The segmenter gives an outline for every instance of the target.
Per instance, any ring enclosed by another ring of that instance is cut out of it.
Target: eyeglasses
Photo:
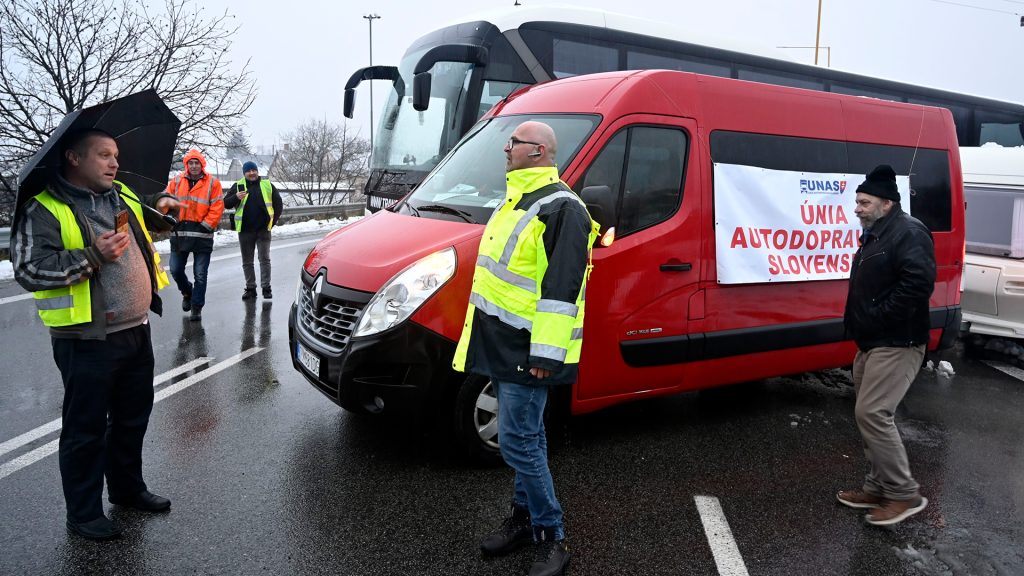
[[[535,142],[521,140],[513,136],[508,140],[504,149],[506,151],[511,151],[515,145],[520,144],[526,144],[539,146],[543,144]]]

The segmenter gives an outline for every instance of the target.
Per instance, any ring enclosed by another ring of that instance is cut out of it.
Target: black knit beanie
[[[888,165],[879,165],[866,176],[866,180],[858,186],[856,192],[869,194],[881,198],[899,202],[900,197],[896,182],[896,174],[893,168]]]

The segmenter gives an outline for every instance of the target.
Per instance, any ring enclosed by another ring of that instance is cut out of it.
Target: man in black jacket
[[[895,524],[922,510],[927,504],[911,474],[906,452],[893,418],[895,410],[905,395],[922,364],[929,336],[929,298],[934,288],[936,268],[932,237],[925,225],[901,209],[895,171],[886,164],[874,169],[857,189],[855,212],[865,229],[852,267],[844,321],[847,333],[859,347],[853,365],[853,377],[856,394],[855,416],[863,439],[868,468],[862,488],[841,491],[837,496],[840,502],[853,508],[870,509],[865,521],[874,525]]]
[[[235,183],[225,195],[224,206],[229,209],[235,209],[234,219],[241,252],[243,272],[246,284],[242,300],[256,299],[255,272],[253,264],[254,251],[258,252],[260,265],[260,276],[263,298],[272,299],[270,249],[272,227],[276,225],[280,217],[283,207],[281,196],[269,180],[260,177],[257,163],[248,160],[243,166],[244,178]]]

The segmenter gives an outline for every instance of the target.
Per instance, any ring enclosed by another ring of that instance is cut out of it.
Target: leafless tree
[[[247,64],[237,68],[226,57],[234,34],[238,29],[230,14],[209,15],[193,0],[165,0],[158,11],[137,0],[4,0],[0,5],[0,194],[11,203],[13,174],[47,139],[64,115],[71,111],[153,87],[182,121],[180,141],[199,146],[224,145],[256,97],[256,86]]]
[[[301,191],[300,196],[303,203],[311,205],[324,205],[350,200],[346,191],[354,188],[357,182],[367,174],[367,161],[370,151],[369,142],[347,128],[347,124],[330,123],[325,120],[310,120],[282,137],[286,144],[275,165],[276,181],[288,182],[290,187]]]

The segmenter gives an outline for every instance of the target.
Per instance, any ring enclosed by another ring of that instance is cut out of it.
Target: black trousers
[[[153,381],[154,363],[149,323],[110,334],[105,341],[52,338],[54,358],[61,373],[65,391],[62,412],[62,428],[59,444],[59,464],[68,517],[74,522],[88,522],[103,514],[102,500],[103,480],[105,474],[109,494],[115,498],[132,498],[146,489],[142,474],[142,446],[154,400]]]

